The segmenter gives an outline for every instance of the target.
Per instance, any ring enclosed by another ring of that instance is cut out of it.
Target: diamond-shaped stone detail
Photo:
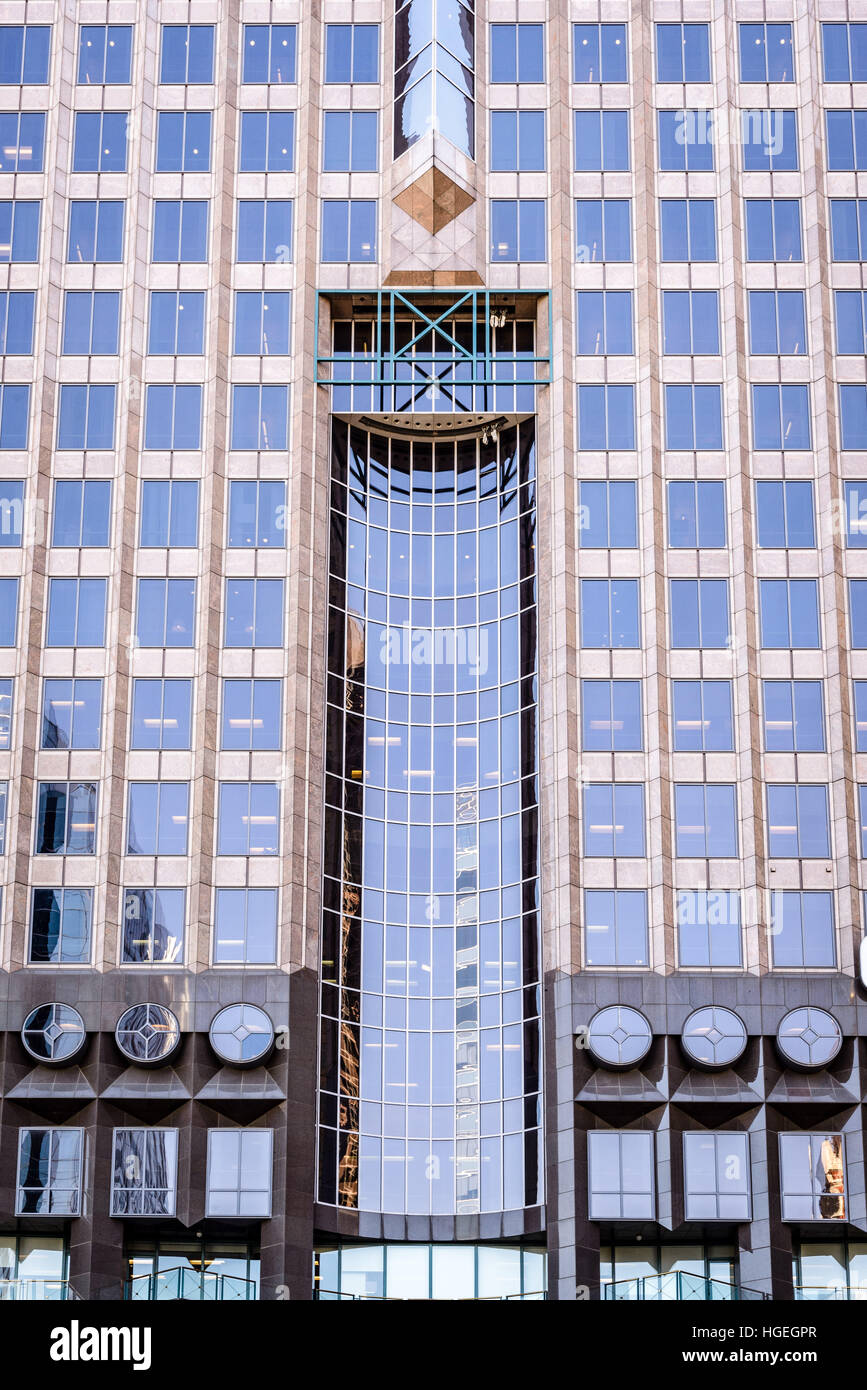
[[[399,193],[393,200],[396,205],[434,236],[475,202],[475,197],[456,183],[445,173],[435,165],[431,165],[418,178]]]

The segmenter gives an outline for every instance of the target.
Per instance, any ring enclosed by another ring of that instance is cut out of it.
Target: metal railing
[[[67,1301],[78,1300],[79,1296],[67,1280],[53,1279],[25,1278],[10,1280],[0,1280],[0,1301]]]
[[[499,1295],[480,1295],[474,1298],[459,1297],[452,1300],[429,1299],[413,1296],[404,1299],[394,1295],[380,1295],[369,1293],[340,1292],[316,1287],[313,1292],[313,1301],[517,1301],[540,1301],[547,1300],[547,1291],[522,1292]]]
[[[682,1271],[676,1271],[667,1273],[611,1282],[603,1285],[603,1299],[621,1301],[760,1301],[770,1296],[764,1292],[713,1278],[701,1276]]]
[[[201,1272],[185,1267],[178,1267],[156,1273],[136,1276],[125,1282],[123,1297],[127,1300],[162,1301],[187,1300],[218,1301],[239,1301],[256,1300],[258,1296],[255,1281],[232,1275],[208,1271]]]
[[[860,1286],[850,1287],[834,1285],[830,1286],[795,1286],[795,1301],[867,1301],[867,1286]]]

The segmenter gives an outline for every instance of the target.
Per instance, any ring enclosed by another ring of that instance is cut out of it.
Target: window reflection
[[[394,153],[396,158],[424,135],[437,130],[469,157],[474,159],[474,31],[473,0],[399,0],[395,23],[395,124]]]
[[[314,1297],[319,1300],[388,1299],[460,1300],[465,1299],[542,1299],[546,1288],[546,1251],[542,1248],[502,1245],[403,1244],[375,1245],[337,1245],[318,1248],[314,1253]]]

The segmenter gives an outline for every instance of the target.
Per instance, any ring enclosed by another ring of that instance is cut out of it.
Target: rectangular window
[[[652,1130],[590,1130],[588,1134],[589,1204],[589,1219],[595,1221],[622,1220],[652,1220],[655,1212],[654,1155],[654,1138]]]
[[[805,480],[772,481],[763,480],[756,483],[757,540],[759,547],[772,549],[799,548],[813,548],[815,544],[815,532],[812,482]]]
[[[279,849],[279,790],[276,784],[263,782],[221,782],[219,788],[218,855],[232,855],[255,856],[277,854]]]
[[[588,857],[643,857],[645,852],[644,807],[644,788],[642,784],[622,783],[585,784],[583,790],[584,832],[584,854]]]
[[[861,784],[858,789],[859,795],[859,826],[860,844],[859,853],[862,858],[867,857],[867,786]]]
[[[133,27],[126,25],[81,25],[79,33],[78,83],[90,85],[127,85],[130,81],[133,34]]]
[[[712,1221],[749,1222],[751,1218],[749,1140],[748,1133],[739,1131],[713,1132],[697,1131],[684,1133],[684,1174],[685,1220],[690,1221]]]
[[[867,259],[867,199],[832,199],[830,201],[832,256],[833,260],[846,262]]]
[[[176,1200],[178,1129],[137,1129],[114,1129],[111,1201],[111,1216],[174,1216]]]
[[[325,83],[343,85],[352,83],[375,84],[379,81],[379,26],[375,24],[325,24]]]
[[[698,968],[738,969],[742,966],[740,895],[737,891],[727,890],[710,891],[689,889],[678,891],[676,895],[676,918],[678,938],[678,963],[681,969]]]
[[[6,838],[8,807],[8,782],[3,780],[0,784],[0,855],[5,854],[6,848]]]
[[[15,645],[17,624],[18,578],[1,578],[0,583],[0,647],[11,647]]]
[[[490,80],[491,84],[504,83],[542,83],[545,79],[544,54],[544,25],[529,23],[505,24],[493,23],[489,25],[490,47]]]
[[[49,584],[48,614],[46,628],[46,647],[104,647],[107,589],[107,579],[72,579],[50,578]]]
[[[208,111],[160,111],[157,116],[157,141],[155,171],[160,172],[208,172],[210,168],[211,121],[212,113]]]
[[[139,645],[147,647],[192,647],[195,622],[196,579],[139,579],[138,581],[138,596],[136,622],[136,637]]]
[[[862,170],[867,168],[867,109],[825,110],[828,166],[829,172]]]
[[[79,112],[75,113],[72,164],[72,172],[125,172],[129,112]]]
[[[665,385],[666,448],[670,450],[721,450],[723,446],[722,403],[722,387],[717,385]]]
[[[197,450],[201,448],[202,385],[147,385],[146,392],[144,443],[145,450]]]
[[[867,23],[822,23],[823,76],[825,82],[867,82]]]
[[[260,386],[235,385],[232,389],[232,417],[231,448],[263,451],[287,449],[288,438],[289,387],[276,385]]]
[[[0,205],[0,263],[32,263],[38,259],[39,229],[41,203],[37,201],[1,200]]]
[[[822,680],[762,680],[764,745],[766,752],[821,752],[825,750]]]
[[[732,698],[731,682],[727,680],[672,680],[672,689],[674,750],[680,752],[707,752],[730,751],[734,748],[733,735]]]
[[[33,333],[35,302],[35,293],[31,291],[5,291],[0,291],[0,355],[30,355],[33,350]]]
[[[806,323],[803,291],[760,291],[752,290],[748,292],[750,351],[754,355],[803,355],[806,351]]]
[[[282,681],[275,679],[223,679],[221,748],[225,750],[275,750],[281,747],[281,725]]]
[[[325,172],[375,172],[378,167],[378,111],[337,111],[324,112],[324,145],[323,168]]]
[[[235,291],[235,314],[234,351],[236,355],[287,355],[290,350],[291,296],[289,292],[269,291]]]
[[[20,479],[3,479],[0,483],[0,548],[18,548],[22,545],[24,517],[25,483]]]
[[[744,82],[777,83],[790,83],[794,81],[794,61],[791,23],[740,23],[738,27],[740,62],[740,80]]]
[[[661,234],[661,257],[664,262],[713,262],[717,260],[715,222],[715,199],[660,199]]]
[[[290,262],[292,258],[292,224],[293,204],[291,200],[270,199],[266,200],[239,200],[237,206],[236,261],[246,263]]]
[[[56,678],[43,680],[43,694],[41,736],[41,748],[98,750],[101,742],[102,679]]]
[[[197,547],[199,484],[197,480],[175,479],[145,479],[141,485],[141,512],[139,545],[143,548]]]
[[[11,746],[11,730],[13,713],[14,679],[0,679],[0,750],[8,750]]]
[[[214,964],[273,964],[277,958],[277,890],[273,888],[257,889],[217,888],[216,893],[214,935]]]
[[[286,530],[286,484],[281,480],[230,480],[229,486],[228,524],[227,543],[229,548],[281,548],[285,546]]]
[[[581,645],[586,648],[637,648],[639,644],[639,626],[638,579],[609,580],[605,579],[581,579]]]
[[[716,355],[720,352],[718,292],[714,290],[662,290],[663,350],[664,354],[687,355]]]
[[[240,116],[240,147],[239,170],[243,172],[292,172],[294,168],[295,111],[243,111]]]
[[[574,168],[576,172],[601,172],[628,171],[630,167],[629,111],[608,111],[576,110],[573,114],[574,156]]]
[[[187,679],[136,678],[133,682],[132,721],[130,747],[134,749],[188,749],[191,745],[192,680]]]
[[[745,199],[746,240],[746,259],[750,262],[798,262],[802,260],[802,249],[800,201],[796,199],[749,199]]]
[[[91,855],[95,854],[97,805],[97,785],[92,782],[39,782],[38,787],[35,853],[66,856]]]
[[[104,547],[110,545],[112,483],[102,479],[58,479],[54,485],[54,506],[51,544],[55,547]]]
[[[77,1128],[19,1128],[18,1161],[18,1175],[15,1210],[17,1215],[66,1217],[79,1215],[81,1198],[83,1131]]]
[[[582,748],[586,751],[616,751],[639,750],[643,747],[641,682],[636,680],[606,680],[584,679],[581,683],[582,727]]]
[[[321,260],[327,263],[375,262],[377,258],[376,235],[376,221],[377,203],[372,200],[333,200],[323,199],[322,203]]]
[[[30,964],[75,965],[89,965],[91,953],[92,890],[73,888],[39,888],[33,890],[30,950],[29,957]]]
[[[649,962],[648,948],[646,892],[642,890],[585,890],[584,898],[585,912],[584,934],[585,944],[585,966],[589,968],[611,966],[630,967],[647,966]]]
[[[637,502],[637,485],[635,481],[581,480],[579,484],[579,542],[583,548],[636,548],[638,543]]]
[[[726,648],[729,641],[728,581],[724,579],[670,579],[670,624],[672,649],[707,648]]]
[[[13,174],[42,172],[44,164],[45,112],[0,112],[0,173]]]
[[[0,30],[0,85],[44,85],[48,82],[50,61],[51,25],[1,25]]]
[[[608,262],[630,262],[632,258],[631,235],[631,202],[627,199],[575,199],[576,260],[583,263]]]
[[[864,548],[867,544],[867,480],[844,481],[844,499],[846,534],[846,548]]]
[[[111,450],[114,446],[114,428],[116,387],[112,385],[79,385],[65,384],[60,386],[60,395],[57,440],[57,449],[87,450],[98,449]]]
[[[4,383],[0,385],[0,450],[26,450],[28,437],[30,386]]]
[[[771,858],[828,858],[830,854],[830,840],[828,790],[826,786],[795,784],[769,784],[767,788],[768,852]]]
[[[779,1134],[782,1220],[802,1222],[846,1219],[846,1175],[845,1142],[843,1134],[806,1134],[798,1132]]]
[[[603,82],[624,83],[628,80],[626,26],[622,24],[573,24],[573,82],[582,84]]]
[[[182,964],[184,951],[185,889],[129,889],[124,890],[122,964]]]
[[[208,257],[208,220],[209,202],[202,200],[155,200],[154,207],[152,261],[156,263],[198,263],[205,262]]]
[[[296,80],[297,25],[293,24],[245,24],[243,34],[243,83],[280,85],[293,84]]]
[[[635,446],[634,386],[630,385],[579,385],[577,389],[578,401],[578,449],[601,451],[633,450]]]
[[[633,354],[632,292],[627,290],[608,290],[604,291],[576,291],[576,315],[577,351],[579,355],[629,355]]]
[[[544,262],[547,258],[546,205],[543,199],[494,199],[490,200],[491,262]]]
[[[761,644],[763,648],[819,648],[819,631],[818,588],[816,579],[787,580],[765,579],[759,582]]]
[[[854,707],[856,746],[856,752],[862,752],[867,751],[867,681],[854,681]]]
[[[210,84],[213,80],[214,50],[214,27],[209,25],[163,25],[160,76],[160,82],[164,84]]]
[[[273,578],[232,578],[225,580],[225,612],[224,645],[229,648],[248,647],[280,647],[283,639],[283,580]]]
[[[865,355],[867,351],[867,335],[865,331],[865,309],[867,302],[864,292],[860,290],[836,290],[834,294],[835,304],[836,339],[836,352],[842,355]]]
[[[545,169],[545,112],[530,110],[512,111],[491,111],[490,122],[490,169],[496,172],[525,171],[540,171]]]
[[[832,968],[836,962],[833,898],[830,892],[775,891],[771,893],[771,920],[770,931],[773,968]]]
[[[196,355],[204,352],[205,291],[151,291],[150,298],[148,353],[154,355]]]
[[[674,786],[675,828],[675,855],[684,858],[736,858],[738,853],[736,803],[736,789],[734,785],[722,784],[681,783]]]
[[[741,111],[741,127],[744,171],[780,172],[797,171],[799,167],[798,148],[797,111],[787,109],[757,109]]]
[[[841,445],[844,450],[856,449],[861,450],[867,449],[867,388],[863,385],[839,385],[839,392]]]
[[[668,545],[673,548],[696,548],[705,549],[726,548],[726,501],[724,481],[675,480],[667,483],[668,507]]]
[[[658,164],[660,171],[689,172],[713,171],[714,167],[714,137],[713,112],[705,109],[688,110],[666,110],[657,112]]]
[[[709,39],[709,25],[703,24],[656,23],[656,36],[657,82],[709,82],[711,78]]]
[[[190,785],[186,782],[130,782],[128,786],[128,808],[125,853],[129,855],[174,856],[187,854]]]
[[[120,291],[66,291],[64,298],[64,327],[62,353],[70,355],[116,355],[119,347],[119,329]]]
[[[811,445],[809,386],[801,385],[752,385],[753,427],[753,448],[757,450],[789,450],[808,451]]]
[[[272,1129],[209,1129],[208,1136],[206,1215],[210,1217],[267,1219],[271,1216]]]
[[[67,260],[76,263],[120,262],[123,258],[124,202],[119,200],[79,201],[73,200],[70,205]]]

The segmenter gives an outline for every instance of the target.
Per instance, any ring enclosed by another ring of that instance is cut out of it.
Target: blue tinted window
[[[214,38],[214,27],[207,25],[163,25],[160,81],[165,84],[207,84],[213,82]]]
[[[591,83],[606,82],[623,83],[628,80],[627,59],[626,26],[622,24],[573,24],[573,81],[577,83]]]
[[[674,786],[675,815],[675,853],[677,857],[693,858],[698,857],[733,858],[737,856],[736,791],[734,785],[718,784],[682,783]]]
[[[289,262],[292,257],[292,200],[271,200],[262,201],[242,200],[238,201],[237,242],[236,259],[240,262]]]
[[[830,837],[827,787],[797,784],[772,784],[767,786],[768,852],[770,857],[791,858],[827,858],[830,853]]]
[[[794,110],[774,110],[760,109],[741,112],[743,166],[745,171],[795,171],[799,168],[798,149],[797,114]]]
[[[279,789],[275,784],[258,782],[243,783],[221,782],[219,789],[218,841],[217,855],[272,855],[278,853],[279,831]]]
[[[376,202],[371,200],[322,200],[322,229],[321,258],[323,262],[372,262],[376,260]]]
[[[10,749],[11,744],[11,728],[13,711],[14,679],[8,678],[0,681],[0,748]]]
[[[850,617],[852,646],[859,649],[867,647],[867,580],[851,579],[849,584]]]
[[[371,24],[325,24],[325,82],[342,84],[355,83],[375,84],[378,80],[379,26]]]
[[[124,890],[122,963],[145,964],[150,965],[163,962],[175,965],[182,963],[185,919],[185,889],[156,889],[128,888]]]
[[[586,967],[622,966],[646,966],[648,962],[647,913],[646,894],[645,890],[585,890],[584,898],[585,916],[584,924],[585,962]]]
[[[40,201],[12,201],[2,200],[0,204],[0,264],[12,262],[35,262],[37,258],[39,237]]]
[[[753,418],[753,447],[758,450],[809,450],[811,446],[809,390],[807,385],[752,385]]]
[[[825,82],[867,82],[867,23],[822,23],[822,43],[824,63],[823,73]]]
[[[835,261],[856,261],[867,258],[867,199],[830,199],[831,219],[832,256]]]
[[[43,684],[41,747],[65,749],[99,749],[101,740],[102,679],[46,679]]]
[[[77,355],[114,355],[118,352],[119,330],[120,293],[116,291],[66,291],[64,299],[64,312],[63,353]]]
[[[103,647],[105,639],[106,594],[107,584],[106,579],[67,579],[51,578],[49,582],[48,614],[46,632],[46,647]]]
[[[763,648],[817,648],[820,644],[817,580],[784,580],[765,579],[759,581],[761,644]]]
[[[84,25],[80,27],[78,73],[77,79],[79,84],[127,84],[130,80],[133,30],[131,26],[117,25]]]
[[[576,171],[625,171],[630,168],[629,145],[629,111],[607,111],[574,111],[574,167]]]
[[[657,115],[658,129],[659,168],[663,171],[712,171],[714,167],[714,148],[713,111],[703,110],[689,110],[659,111]]]
[[[148,385],[146,393],[144,448],[148,450],[195,449],[201,448],[201,423],[202,387],[197,385]]]
[[[133,703],[130,747],[134,749],[188,749],[191,745],[192,680],[186,679],[138,679],[133,680]]]
[[[712,385],[666,385],[665,391],[666,448],[673,450],[720,450],[723,446],[721,387]]]
[[[757,537],[758,545],[763,548],[813,548],[815,544],[815,533],[812,483],[808,480],[778,481],[765,480],[756,482]]]
[[[632,261],[631,234],[631,205],[628,199],[575,199],[576,228],[576,259],[581,262],[612,261]]]
[[[643,748],[641,682],[636,680],[586,680],[581,681],[582,719],[582,746],[585,751],[618,751],[639,750]]]
[[[491,115],[490,168],[494,171],[539,171],[545,169],[545,113],[541,111],[492,111]]]
[[[835,294],[836,349],[839,354],[864,355],[867,351],[867,337],[865,331],[867,300],[862,290],[835,290]]]
[[[33,349],[33,335],[35,296],[34,291],[0,291],[0,355],[29,355]]]
[[[674,680],[672,684],[673,724],[673,742],[675,751],[694,752],[729,751],[734,749],[731,682],[727,680]]]
[[[50,55],[51,27],[39,25],[1,25],[0,30],[0,85],[18,85],[22,84],[43,85],[48,83]]]
[[[150,308],[148,353],[160,355],[186,355],[201,354],[204,350],[204,329],[205,295],[204,291],[152,291],[150,295]]]
[[[71,201],[70,209],[67,259],[71,262],[120,262],[123,257],[124,201]]]
[[[208,212],[208,202],[195,200],[157,200],[154,205],[152,260],[156,262],[202,262],[207,260]]]
[[[222,726],[221,747],[226,750],[275,750],[281,747],[281,725],[282,681],[270,679],[224,679],[223,684]]]
[[[0,578],[0,647],[14,647],[16,639],[18,592],[18,578]]]
[[[746,253],[748,261],[793,262],[802,260],[800,201],[795,199],[745,199],[746,221]]]
[[[58,449],[112,449],[114,444],[115,398],[116,389],[114,385],[75,385],[65,384],[60,387],[57,444]]]
[[[230,578],[225,581],[225,615],[224,646],[229,647],[279,647],[283,642],[283,581],[279,579],[256,579]]]
[[[227,545],[232,548],[266,547],[273,548],[285,546],[286,508],[286,484],[280,480],[231,480],[229,484],[229,512]]]
[[[744,82],[792,82],[794,78],[794,61],[792,41],[792,25],[788,23],[742,23],[738,25],[740,61],[740,80]]]
[[[253,450],[283,450],[287,448],[288,432],[289,386],[245,386],[235,385],[232,390],[232,419],[231,448]]]
[[[733,891],[679,890],[676,896],[676,920],[678,936],[678,963],[681,968],[737,968],[742,964],[741,945],[740,901],[739,892]]]
[[[196,579],[139,579],[136,621],[136,636],[140,646],[157,647],[190,647],[194,643]]]
[[[54,483],[54,511],[51,544],[56,547],[104,547],[110,545],[112,484],[109,480],[95,479],[60,479]]]
[[[579,355],[633,354],[632,305],[632,292],[623,290],[577,291],[576,299],[577,348]]]
[[[544,25],[528,23],[507,24],[494,23],[489,26],[490,44],[490,83],[540,83],[544,81]]]
[[[214,963],[268,964],[276,961],[277,921],[277,889],[217,889],[215,903],[214,930]]]
[[[16,548],[22,545],[23,532],[25,485],[24,480],[4,479],[0,480],[0,548]]]
[[[642,857],[645,851],[644,812],[644,787],[640,783],[585,784],[583,791],[584,831],[584,854],[589,857]]]
[[[42,172],[44,162],[45,114],[28,112],[0,112],[0,173],[28,172]]]
[[[210,168],[211,112],[207,111],[174,112],[160,111],[157,120],[157,148],[155,169],[159,172],[207,172]]]
[[[763,680],[763,719],[764,745],[767,752],[784,752],[825,751],[822,682],[818,680]]]
[[[183,855],[187,853],[187,832],[189,813],[189,784],[185,782],[167,782],[130,782],[128,793],[127,838],[124,852],[131,855]]]
[[[79,112],[75,114],[72,170],[78,172],[124,172],[126,167],[127,130],[129,112]]]
[[[498,200],[492,199],[490,205],[491,227],[491,262],[543,262],[547,259],[545,201],[540,199]]]
[[[833,901],[831,892],[774,891],[771,896],[771,929],[772,963],[775,968],[786,967],[810,968],[833,967],[836,961]]]
[[[712,290],[663,290],[662,295],[663,333],[663,351],[667,354],[699,354],[716,355],[720,352],[718,291]]]
[[[757,354],[803,355],[806,351],[806,329],[804,295],[803,291],[750,290],[748,294],[750,342],[750,353]]]
[[[27,448],[30,388],[26,385],[8,384],[0,384],[0,449],[23,449]]]
[[[829,110],[825,112],[829,171],[860,170],[867,168],[867,110]]]
[[[247,171],[291,172],[294,168],[294,127],[295,115],[293,111],[257,112],[246,111],[241,114],[239,170]]]
[[[325,111],[324,116],[324,147],[323,168],[326,172],[337,171],[375,171],[378,166],[378,113],[374,111]]]
[[[630,385],[579,385],[577,389],[578,395],[578,448],[592,450],[630,450],[635,448],[634,388]]]
[[[586,648],[637,648],[639,644],[639,628],[638,579],[609,580],[605,579],[582,579],[580,583],[581,599],[581,645]]]
[[[673,649],[690,648],[724,648],[729,643],[728,582],[724,579],[671,579],[670,584],[671,626],[671,644]]]
[[[842,449],[867,449],[867,388],[862,385],[840,385],[839,390],[841,432]]]
[[[243,83],[290,84],[296,82],[296,63],[297,29],[294,24],[245,24],[243,38]]]
[[[656,29],[657,80],[661,82],[710,82],[709,26],[705,24],[683,24],[657,23]]]
[[[844,484],[845,530],[847,548],[867,548],[867,481],[847,481]]]
[[[725,485],[723,481],[676,480],[668,482],[668,545],[677,548],[724,548],[726,544],[726,508]]]
[[[29,958],[31,963],[83,965],[89,963],[91,954],[91,932],[92,890],[73,888],[42,888],[33,890],[30,948]]]
[[[579,542],[584,548],[635,548],[638,543],[637,505],[637,484],[633,481],[582,480],[579,484]]]
[[[199,483],[195,480],[169,479],[146,479],[141,484],[141,515],[139,545],[146,548],[186,547],[195,548],[197,544]]]
[[[235,291],[235,319],[234,352],[241,355],[286,355],[290,350],[291,297],[289,292],[269,291]]]
[[[663,261],[716,261],[715,202],[709,199],[662,199],[660,203],[661,223],[661,252]]]

